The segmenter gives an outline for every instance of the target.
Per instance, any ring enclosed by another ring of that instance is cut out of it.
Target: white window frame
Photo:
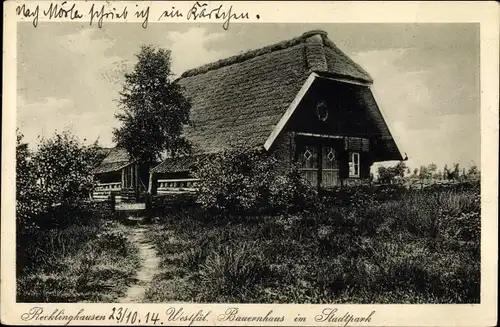
[[[349,159],[349,177],[353,177],[358,178],[360,177],[360,153],[358,152],[350,152]],[[356,170],[357,167],[357,172]]]

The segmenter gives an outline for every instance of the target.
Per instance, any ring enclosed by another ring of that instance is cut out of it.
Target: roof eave
[[[101,172],[99,169],[100,167],[95,168],[92,172],[94,174],[102,174],[106,173],[115,172],[121,170],[130,165],[134,163],[135,162],[129,162],[115,168],[102,170]]]

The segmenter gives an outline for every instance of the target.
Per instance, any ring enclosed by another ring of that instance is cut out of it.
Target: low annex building
[[[97,201],[109,199],[111,194],[116,195],[116,201],[121,202],[122,198],[126,197],[132,200],[140,193],[145,193],[148,177],[148,172],[144,166],[139,165],[136,161],[131,159],[125,148],[117,147],[109,149],[101,149],[105,156],[102,162],[92,172],[97,183],[97,187],[92,194],[93,199]]]
[[[190,116],[192,123],[184,129],[187,139],[193,143],[193,155],[188,157],[168,158],[150,171],[150,193],[164,193],[190,191],[195,189],[197,181],[189,175],[190,166],[205,156],[226,150],[236,146],[261,147],[278,155],[283,167],[287,167],[293,162],[298,162],[305,177],[317,187],[326,189],[346,184],[363,182],[369,179],[371,165],[376,161],[403,160],[401,153],[392,136],[370,89],[373,80],[369,74],[340,50],[327,36],[327,32],[316,30],[305,33],[296,38],[254,50],[186,71],[178,80],[192,105]]]

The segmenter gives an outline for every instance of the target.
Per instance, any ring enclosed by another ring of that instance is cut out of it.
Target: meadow
[[[128,231],[126,227],[116,222],[106,219],[100,219],[99,214],[92,212],[97,216],[89,221],[79,221],[76,215],[73,223],[59,226],[49,226],[26,229],[17,234],[17,256],[16,265],[17,283],[16,288],[17,302],[112,302],[124,295],[127,287],[135,282],[135,276],[139,261],[137,254],[137,249],[128,239]]]
[[[194,206],[159,216],[161,222],[150,227],[146,236],[153,241],[161,258],[160,273],[155,276],[146,294],[147,301],[158,302],[308,303],[480,303],[480,183],[462,183],[448,187],[436,185],[422,190],[406,189],[397,187],[357,188],[323,196],[314,208],[292,214],[272,215],[209,215]]]

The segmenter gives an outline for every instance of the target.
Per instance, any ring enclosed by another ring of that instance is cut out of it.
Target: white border
[[[496,324],[497,289],[498,195],[498,152],[499,28],[499,9],[496,2],[290,2],[285,5],[281,2],[233,2],[234,10],[259,14],[261,18],[252,17],[248,22],[303,23],[337,23],[416,22],[420,23],[441,22],[469,22],[480,23],[481,29],[481,147],[482,197],[481,262],[482,266],[481,285],[481,304],[473,305],[272,305],[250,304],[233,305],[229,304],[124,304],[120,306],[137,310],[142,314],[148,311],[164,312],[170,306],[192,311],[200,309],[221,313],[228,307],[238,307],[242,313],[249,315],[264,314],[272,309],[275,316],[283,315],[294,318],[298,312],[310,319],[304,323],[298,323],[288,320],[280,325],[345,325],[341,323],[314,323],[314,318],[324,307],[332,307],[360,315],[368,315],[372,310],[376,310],[373,320],[367,325],[406,326],[491,326]],[[57,321],[21,321],[20,316],[36,304],[15,303],[14,275],[15,259],[15,219],[15,161],[16,55],[16,18],[14,13],[17,2],[4,2],[3,110],[2,147],[2,177],[1,298],[0,317],[3,324],[29,324],[52,325],[65,323]],[[112,304],[42,304],[46,313],[58,308],[74,314],[83,308],[86,314],[109,314]],[[140,6],[151,5],[151,13],[158,14],[165,5],[186,10],[193,2],[137,2]],[[235,325],[235,322],[221,322],[216,320],[217,314],[212,314],[213,319],[202,325]],[[86,13],[93,2],[79,2],[78,6]],[[113,2],[115,6],[130,6],[134,2]],[[82,322],[87,325],[103,325],[102,321]],[[186,321],[169,322],[174,325],[187,325]],[[103,324],[125,324],[107,321]],[[129,17],[128,22],[141,20]],[[251,325],[257,323],[241,323],[238,325]],[[186,22],[180,19],[171,21]],[[199,20],[202,24],[208,20]]]

